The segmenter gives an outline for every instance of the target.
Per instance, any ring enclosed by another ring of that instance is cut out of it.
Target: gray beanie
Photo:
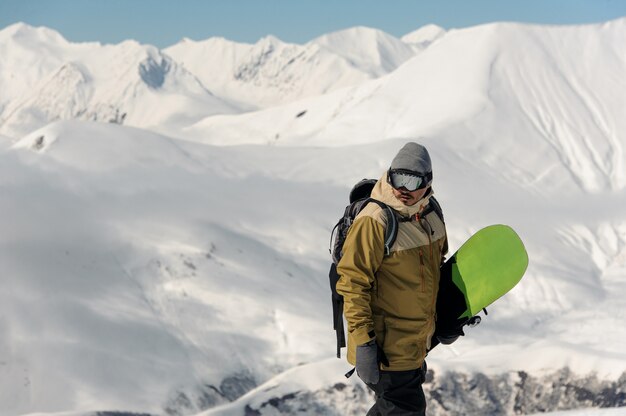
[[[390,169],[403,169],[412,171],[421,174],[426,174],[432,172],[431,160],[427,150],[424,146],[413,142],[409,142],[402,147],[391,163]]]

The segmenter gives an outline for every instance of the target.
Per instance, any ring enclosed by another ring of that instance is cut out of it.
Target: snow
[[[271,399],[300,391],[317,392],[341,383],[357,388],[359,380],[342,377],[350,366],[335,357],[327,277],[329,232],[342,212],[351,186],[363,177],[378,177],[401,146],[410,138],[426,145],[433,159],[435,192],[444,209],[452,251],[482,226],[504,222],[517,230],[529,250],[530,266],[521,284],[491,307],[484,322],[450,347],[439,346],[428,358],[437,375],[451,370],[492,375],[520,371],[539,376],[568,367],[577,375],[616,381],[626,370],[624,313],[626,286],[625,148],[626,64],[622,51],[626,18],[600,24],[577,26],[538,26],[502,23],[445,32],[431,25],[398,39],[374,29],[360,27],[325,35],[304,45],[288,44],[269,36],[250,46],[216,38],[198,42],[187,39],[163,51],[131,41],[110,45],[69,43],[55,31],[18,24],[0,30],[0,141],[0,333],[0,414],[82,416],[99,409],[157,413],[178,406],[187,414],[241,414],[246,405],[256,408]],[[620,411],[593,409],[554,414],[612,416]],[[181,405],[183,394],[193,405]]]
[[[365,27],[355,27],[350,29],[331,33],[312,40],[311,42],[320,45],[347,60],[353,66],[359,68],[375,77],[381,76],[393,71],[403,63],[415,55],[415,50],[404,42],[382,31]]]
[[[0,103],[0,121],[2,133],[15,137],[19,137],[52,121],[73,118],[110,122],[124,122],[149,128],[160,124],[164,130],[181,126],[174,122],[182,118],[186,123],[216,113],[224,114],[241,111],[238,108],[213,95],[194,76],[153,46],[141,45],[134,41],[126,41],[116,45],[102,45],[95,43],[69,43],[59,35],[52,37],[50,29],[36,28],[20,23],[0,31],[0,52],[4,58],[0,66],[0,88],[4,91]]]
[[[285,43],[273,36],[262,38],[255,45],[235,43],[221,38],[213,38],[198,42],[184,40],[163,50],[193,73],[211,90],[244,108],[256,109],[294,101],[306,97],[315,96],[342,88],[359,84],[392,71],[415,54],[415,49],[396,38],[376,29],[359,27],[324,35],[303,45]]]
[[[429,24],[421,27],[417,30],[402,36],[401,40],[406,43],[414,45],[421,49],[423,49],[428,46],[432,43],[440,38],[445,35],[446,31],[441,27],[433,24]]]

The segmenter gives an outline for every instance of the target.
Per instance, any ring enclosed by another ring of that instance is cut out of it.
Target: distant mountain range
[[[0,52],[3,57],[0,67],[0,133],[16,136],[55,120],[78,119],[122,123],[140,127],[152,128],[168,123],[178,128],[198,119],[216,114],[232,114],[263,108],[329,92],[343,87],[355,85],[391,72],[444,33],[434,27],[411,34],[403,41],[378,30],[360,27],[323,36],[304,45],[288,44],[268,35],[253,45],[236,43],[218,37],[198,42],[186,39],[164,50],[132,41],[126,41],[116,45],[102,45],[98,43],[70,43],[54,30],[18,23],[0,30]]]

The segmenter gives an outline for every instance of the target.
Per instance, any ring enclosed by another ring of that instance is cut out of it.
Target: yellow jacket
[[[372,192],[372,197],[387,204],[403,217],[414,219],[410,221],[400,221],[397,238],[388,257],[384,257],[385,216],[378,204],[370,203],[361,211],[350,228],[343,247],[343,255],[337,267],[340,277],[336,291],[344,297],[344,313],[348,326],[348,361],[355,366],[356,346],[366,343],[375,336],[378,346],[382,348],[389,362],[389,366],[380,365],[383,370],[400,371],[420,368],[426,355],[435,326],[436,300],[439,282],[439,268],[443,257],[447,251],[447,242],[445,226],[437,214],[432,211],[422,218],[420,214],[428,204],[432,191],[416,204],[407,207],[393,195],[393,190],[387,182],[385,174],[378,182]]]

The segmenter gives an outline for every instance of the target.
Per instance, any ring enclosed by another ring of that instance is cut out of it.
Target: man
[[[429,200],[433,196],[431,162],[427,149],[416,143],[407,143],[394,158],[389,169],[375,185],[371,197],[383,202],[394,209],[399,218],[397,238],[389,254],[385,255],[384,242],[386,218],[379,204],[369,203],[359,214],[350,228],[343,247],[343,255],[337,267],[340,277],[336,291],[344,297],[344,313],[348,326],[348,361],[355,366],[358,376],[375,392],[376,402],[366,415],[424,415],[426,404],[422,387],[425,377],[425,358],[435,327],[435,315],[440,266],[447,249],[447,240],[445,226],[438,213],[433,210]]]

